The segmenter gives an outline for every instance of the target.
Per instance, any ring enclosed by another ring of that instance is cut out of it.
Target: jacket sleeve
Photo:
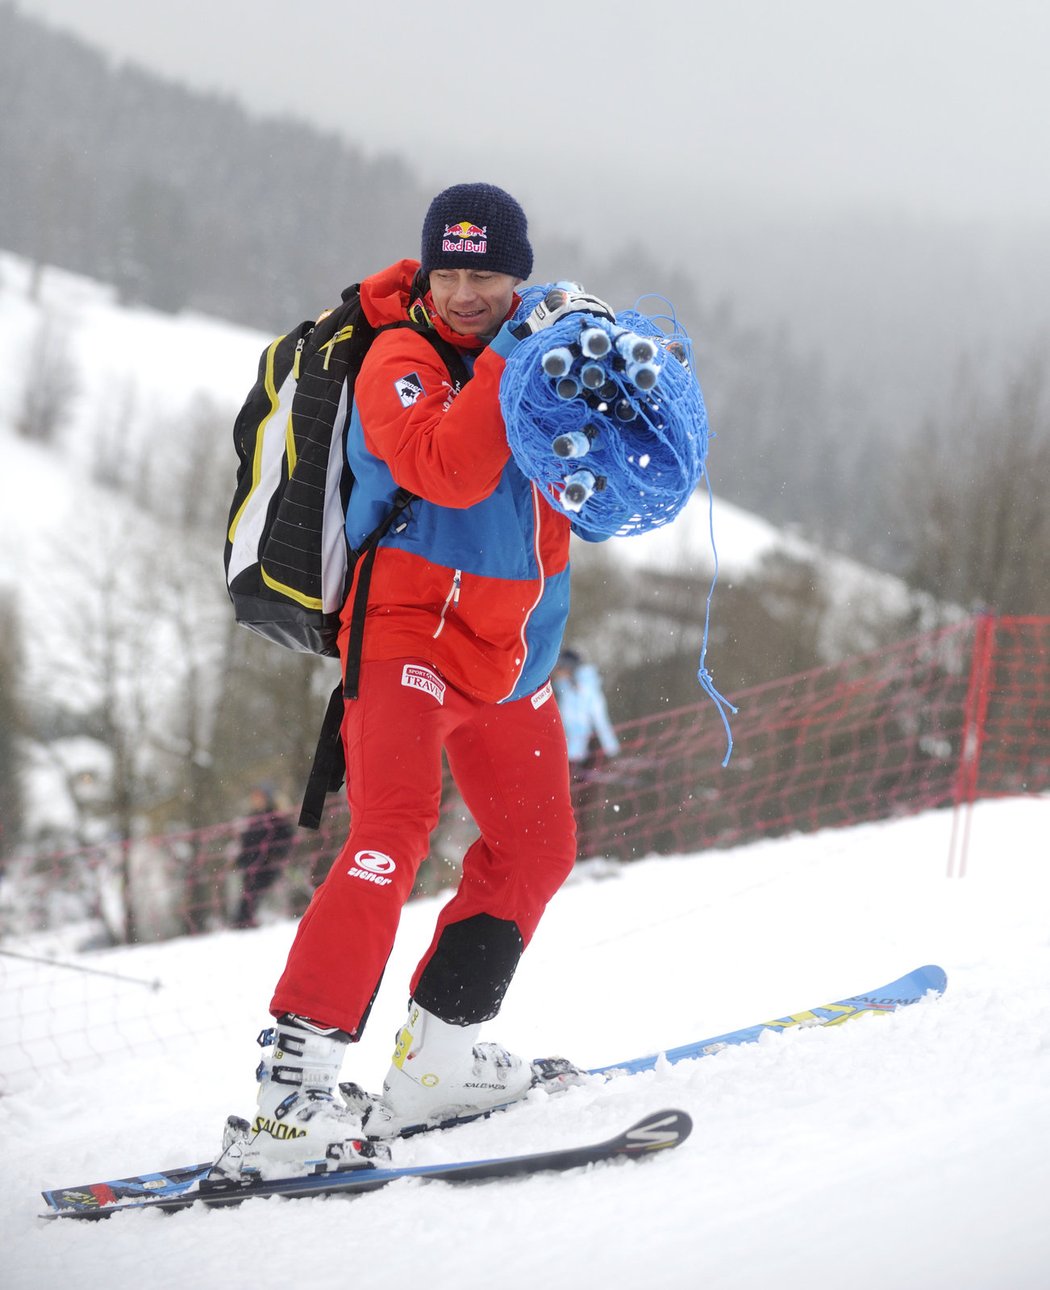
[[[469,508],[492,493],[511,454],[499,402],[499,384],[505,360],[491,349],[480,352],[474,365],[473,377],[456,396],[451,391],[449,373],[432,345],[425,339],[406,329],[381,333],[366,356],[355,386],[355,401],[367,449],[387,464],[396,483],[430,502],[453,508]],[[411,402],[416,385],[423,391]]]

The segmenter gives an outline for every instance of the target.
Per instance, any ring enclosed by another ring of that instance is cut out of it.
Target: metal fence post
[[[997,620],[993,613],[983,613],[976,620],[973,652],[964,712],[963,729],[955,786],[953,819],[948,858],[947,877],[965,877],[972,809],[976,798],[995,647]]]

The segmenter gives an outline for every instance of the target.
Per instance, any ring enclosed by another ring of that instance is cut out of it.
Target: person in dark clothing
[[[256,926],[256,912],[261,898],[275,882],[290,851],[294,835],[293,825],[287,817],[279,812],[273,790],[269,785],[260,785],[253,789],[251,795],[251,815],[240,837],[240,850],[235,863],[241,874],[241,896],[233,924],[236,928],[250,928]]]

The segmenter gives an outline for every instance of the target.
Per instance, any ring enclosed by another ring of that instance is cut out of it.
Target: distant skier
[[[567,649],[560,655],[553,677],[567,742],[569,759],[574,771],[584,771],[594,764],[596,755],[600,750],[607,757],[614,757],[620,752],[620,744],[610,719],[600,674],[595,666],[584,661],[578,651]]]
[[[577,856],[581,859],[591,857],[594,849],[591,839],[600,825],[604,801],[602,787],[595,782],[593,772],[602,759],[613,758],[620,753],[620,744],[610,719],[602,682],[597,667],[585,661],[577,651],[567,648],[560,656],[552,678],[565,731],[573,782],[573,796],[577,827]]]
[[[278,877],[291,848],[294,837],[294,829],[290,819],[279,811],[273,787],[266,783],[253,788],[251,795],[251,815],[240,837],[240,850],[235,864],[241,872],[241,895],[232,926],[239,928],[255,927],[257,909],[261,898],[272,886]]]

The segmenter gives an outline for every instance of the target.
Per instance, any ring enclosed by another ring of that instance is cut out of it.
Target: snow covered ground
[[[981,804],[974,813],[966,878],[946,877],[951,818],[947,812],[702,855],[646,860],[604,876],[578,873],[551,906],[490,1035],[526,1053],[563,1052],[588,1065],[622,1059],[874,988],[927,961],[948,970],[947,995],[889,1016],[766,1037],[761,1043],[528,1105],[499,1118],[398,1146],[398,1158],[415,1162],[529,1150],[604,1137],[649,1110],[682,1106],[695,1118],[694,1136],[675,1153],[641,1162],[467,1188],[411,1180],[357,1199],[248,1202],[237,1210],[125,1215],[97,1224],[43,1222],[39,1189],[210,1157],[226,1113],[251,1111],[256,1034],[292,925],[72,958],[81,964],[163,984],[158,990],[51,968],[7,964],[1,1049],[37,1063],[0,1101],[3,1142],[0,1233],[4,1290],[235,1289],[322,1285],[462,1290],[463,1286],[803,1290],[1044,1290],[1050,1279],[1050,1007],[1050,798]],[[366,1037],[347,1063],[346,1074],[375,1085],[385,1069],[410,967],[430,937],[435,903],[411,904]],[[28,998],[45,999],[56,1018],[72,1005],[65,1046],[34,1032]]]

